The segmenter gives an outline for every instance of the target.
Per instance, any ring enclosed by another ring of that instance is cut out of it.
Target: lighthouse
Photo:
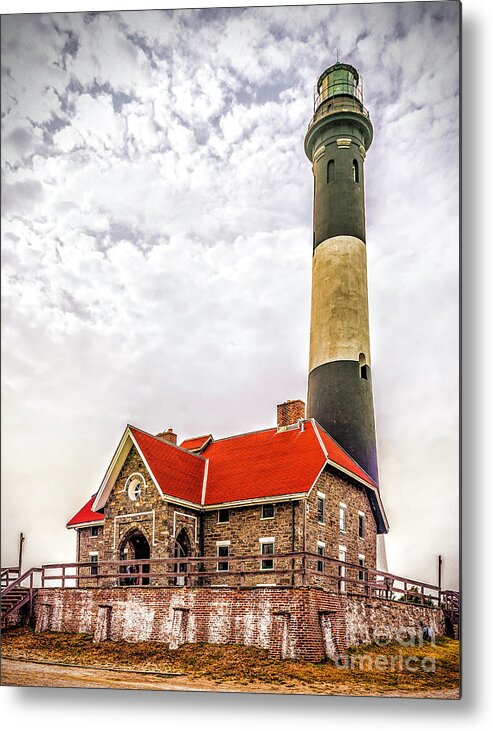
[[[377,483],[378,471],[372,384],[368,306],[364,184],[364,161],[373,137],[373,127],[363,103],[362,85],[357,70],[349,64],[337,62],[324,71],[317,83],[313,114],[305,138],[305,151],[312,164],[314,183],[312,287],[307,417],[316,419]]]

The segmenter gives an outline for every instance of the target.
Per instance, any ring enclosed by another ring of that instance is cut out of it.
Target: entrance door
[[[120,560],[128,562],[120,569],[126,576],[120,580],[120,585],[149,585],[149,577],[139,577],[133,575],[137,573],[149,573],[150,568],[149,564],[137,564],[133,562],[150,558],[150,546],[145,536],[139,530],[135,530],[125,538],[120,547]]]
[[[174,553],[175,558],[182,558],[191,556],[191,541],[185,528],[182,528],[176,539]],[[187,571],[187,564],[183,562],[174,563],[174,571],[183,574]],[[184,574],[179,576],[175,576],[174,583],[177,586],[185,586],[185,578]]]

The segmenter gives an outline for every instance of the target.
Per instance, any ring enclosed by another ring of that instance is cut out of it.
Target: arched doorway
[[[184,558],[192,555],[192,546],[188,532],[185,528],[182,528],[175,539],[174,558]],[[174,565],[174,571],[177,572],[182,573],[186,572],[187,567],[186,563],[179,562]],[[178,586],[185,586],[185,576],[174,576],[174,584]]]
[[[120,545],[120,560],[129,562],[121,566],[121,572],[126,576],[120,580],[120,585],[149,585],[149,577],[135,577],[131,574],[138,573],[149,573],[149,564],[136,564],[132,562],[150,558],[150,547],[147,539],[140,530],[136,529],[127,534]]]

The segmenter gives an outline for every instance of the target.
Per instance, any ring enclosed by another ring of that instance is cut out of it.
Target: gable
[[[100,510],[104,507],[132,449],[138,454],[151,482],[155,487],[163,500],[167,497],[180,499],[193,503],[200,503],[204,476],[205,460],[201,457],[197,456],[134,427],[127,425],[125,430],[94,501],[93,510]]]
[[[327,463],[339,471],[353,479],[356,478],[365,488],[369,504],[377,526],[377,532],[380,534],[388,532],[389,526],[377,484],[324,429],[319,423],[312,420],[313,426],[316,431],[327,457]]]
[[[201,456],[192,454],[185,450],[155,437],[134,427],[130,427],[131,436],[148,469],[162,492],[163,496],[175,498],[200,505],[206,464],[206,460]]]
[[[155,508],[163,502],[163,495],[154,482],[153,478],[149,472],[136,447],[132,444],[120,471],[109,493],[105,503],[105,514],[110,515],[116,515],[127,514]],[[134,489],[137,484],[138,491]]]
[[[187,439],[181,442],[180,447],[188,451],[193,452],[197,454],[203,451],[213,438],[211,433],[206,435],[200,436]]]
[[[66,528],[81,527],[100,524],[104,522],[104,514],[93,511],[92,507],[94,502],[95,493],[87,502],[68,522]]]

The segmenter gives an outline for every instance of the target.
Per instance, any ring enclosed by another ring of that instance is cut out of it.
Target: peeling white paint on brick
[[[186,588],[119,587],[112,589],[39,589],[35,599],[35,616],[43,630],[96,633],[96,621],[99,606],[111,606],[111,638],[133,642],[146,640],[170,642],[176,646],[188,642],[238,643],[263,648],[282,656],[319,661],[335,652],[342,653],[350,646],[372,641],[378,632],[385,631],[395,638],[399,629],[411,627],[417,633],[421,621],[432,627],[438,636],[444,633],[444,619],[441,610],[373,599],[336,595],[317,589],[290,588],[212,589],[206,587]],[[43,619],[43,605],[50,605],[54,608]],[[322,616],[330,616],[330,634],[328,624],[321,621]]]
[[[254,644],[254,632],[255,618],[253,610],[251,610],[246,612],[242,618],[243,626],[243,643],[248,646]]]
[[[333,630],[331,616],[324,614],[326,615],[321,615],[320,620],[324,645],[325,652],[327,657],[331,659],[335,659],[338,655],[334,641],[333,634]]]
[[[260,589],[260,600],[257,606],[258,610],[257,615],[259,646],[263,648],[268,648],[270,644],[270,634],[272,622],[272,608],[268,596],[265,595],[265,590]]]
[[[93,631],[94,620],[93,613],[93,602],[90,597],[85,592],[81,592],[80,607],[80,632],[89,633]]]
[[[155,609],[144,605],[133,602],[129,602],[125,605],[124,612],[124,618],[122,632],[122,639],[131,642],[145,641],[151,638]]]
[[[396,639],[400,633],[408,632],[415,635],[420,635],[420,621],[432,628],[438,636],[444,633],[444,623],[442,611],[432,607],[420,606],[382,600],[365,600],[354,598],[348,598],[348,606],[346,615],[347,631],[347,642],[348,646],[371,642],[379,636],[391,639]]]
[[[51,612],[50,621],[52,631],[63,631],[63,622],[62,622],[64,607],[64,603],[60,597],[53,602],[53,608]],[[69,609],[70,605],[66,608]]]
[[[197,630],[196,617],[194,612],[190,610],[189,617],[187,626],[186,643],[193,643],[197,642]]]
[[[219,644],[227,643],[231,633],[231,618],[233,607],[231,602],[217,600],[212,603],[210,618],[209,616],[207,642]]]

